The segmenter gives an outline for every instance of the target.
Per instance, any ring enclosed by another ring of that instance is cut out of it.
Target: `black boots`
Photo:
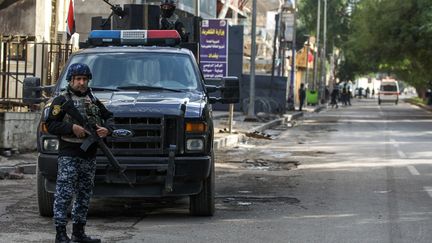
[[[73,224],[72,241],[72,242],[91,243],[99,243],[102,241],[99,239],[93,239],[85,234],[84,229],[84,224]]]
[[[56,234],[55,243],[70,243],[70,239],[67,235],[66,231],[66,227],[64,226],[57,226],[56,229]]]

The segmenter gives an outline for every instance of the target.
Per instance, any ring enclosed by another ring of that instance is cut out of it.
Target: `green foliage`
[[[394,75],[420,90],[426,88],[428,81],[432,79],[432,40],[432,0],[328,0],[328,47],[334,46],[342,51],[344,60],[339,62],[338,71],[338,77],[343,80],[352,79],[357,75],[364,75],[373,72],[381,72]],[[317,0],[301,0],[299,4],[299,19],[312,36],[316,33]],[[327,52],[332,52],[330,47]]]
[[[327,54],[332,53],[333,47],[340,48],[342,44],[346,42],[349,32],[349,18],[348,10],[349,0],[327,0],[327,21]],[[318,7],[317,0],[304,0],[298,1],[299,11],[299,22],[310,32],[306,34],[316,36],[317,32],[316,26],[317,20],[317,13]],[[321,19],[323,16],[323,10],[321,10]],[[323,1],[321,0],[321,6],[323,9]],[[322,26],[320,35],[324,34],[323,33]],[[321,20],[321,25],[323,23]]]
[[[346,59],[350,62],[356,64],[359,68],[353,72],[356,74],[364,74],[372,71],[379,72],[385,72],[394,74],[399,78],[419,89],[426,87],[427,82],[430,78],[432,74],[432,62],[428,61],[432,58],[432,47],[430,41],[432,37],[432,25],[430,21],[432,14],[432,1],[428,0],[363,0],[358,3],[352,17],[351,33],[343,49]]]

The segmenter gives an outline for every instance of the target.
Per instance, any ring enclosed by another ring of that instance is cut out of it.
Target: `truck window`
[[[162,53],[141,52],[137,53],[117,53],[83,54],[74,56],[69,64],[80,62],[86,63],[91,69],[93,74],[93,78],[90,83],[90,87],[116,88],[120,86],[152,86],[183,90],[196,90],[199,86],[199,75],[188,55],[173,53]],[[61,79],[61,88],[66,87],[67,83],[65,75]]]
[[[381,87],[381,91],[393,92],[397,92],[397,86],[394,84],[382,84]]]

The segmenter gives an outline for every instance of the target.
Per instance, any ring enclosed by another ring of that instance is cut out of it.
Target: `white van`
[[[379,92],[378,93],[378,102],[379,106],[382,102],[391,102],[397,104],[398,104],[399,96],[400,93],[399,90],[398,82],[395,80],[383,80],[381,83]]]

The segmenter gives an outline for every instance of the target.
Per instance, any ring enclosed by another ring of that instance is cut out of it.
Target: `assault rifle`
[[[111,151],[104,142],[102,138],[99,137],[96,131],[96,123],[82,116],[75,106],[72,100],[68,99],[63,106],[65,111],[69,115],[79,123],[86,131],[89,136],[83,143],[80,148],[84,151],[88,150],[90,146],[96,143],[106,157],[113,168],[118,171],[118,174],[123,177],[124,180],[128,183],[130,187],[134,187],[133,185],[125,173],[125,167],[120,165],[114,156]]]
[[[104,2],[110,6],[112,11],[108,18],[101,24],[101,27],[103,27],[109,22],[111,18],[114,14],[118,16],[121,20],[126,14],[126,12],[119,6],[121,5],[114,5],[109,2],[109,0],[103,0]]]

